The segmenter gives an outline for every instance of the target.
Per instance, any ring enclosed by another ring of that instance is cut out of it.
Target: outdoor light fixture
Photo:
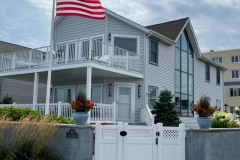
[[[109,97],[111,97],[112,93],[111,95],[112,89],[112,84],[110,82],[109,87]]]
[[[108,40],[111,41],[111,33],[109,33],[108,36]]]
[[[138,98],[142,97],[141,96],[141,85],[138,85]]]

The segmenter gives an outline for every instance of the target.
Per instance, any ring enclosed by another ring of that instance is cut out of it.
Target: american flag
[[[56,16],[79,16],[92,19],[96,19],[101,20],[105,18],[104,10],[99,0],[57,0],[56,12]]]

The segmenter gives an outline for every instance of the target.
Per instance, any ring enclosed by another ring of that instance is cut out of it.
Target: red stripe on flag
[[[57,4],[57,8],[58,7],[66,5],[74,5],[86,7],[92,9],[103,9],[103,7],[99,5],[100,6],[92,6],[84,4],[82,4],[75,2],[58,2]]]
[[[105,15],[104,17],[95,17],[82,14],[74,13],[58,13],[58,16],[79,16],[92,19],[101,20],[105,19]]]
[[[99,12],[91,11],[84,9],[72,7],[63,7],[61,8],[57,8],[57,11],[71,10],[72,11],[80,11],[85,12],[91,14],[103,15],[105,13],[103,12]]]

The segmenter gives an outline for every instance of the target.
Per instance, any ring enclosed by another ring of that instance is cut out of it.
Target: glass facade
[[[179,38],[176,44],[175,55],[175,99],[177,102],[176,108],[178,109],[180,117],[181,116],[193,116],[193,112],[191,110],[191,105],[194,100],[193,98],[194,96],[194,67],[194,63],[193,56],[194,56],[192,47],[189,40],[186,30],[184,30],[184,31]]]

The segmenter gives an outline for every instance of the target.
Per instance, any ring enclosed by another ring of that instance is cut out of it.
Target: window
[[[218,57],[216,58],[212,58],[213,61],[220,64],[222,63],[222,57]]]
[[[194,89],[193,91],[194,85],[194,56],[194,52],[193,50],[186,30],[184,30],[177,41],[175,45],[175,97],[176,102],[177,100],[176,108],[180,116],[193,116],[191,109],[191,103],[194,99],[193,100],[194,94]]]
[[[216,78],[216,84],[219,85],[220,85],[220,71],[221,70],[217,69]]]
[[[232,56],[231,58],[231,62],[234,63],[239,63],[240,61],[240,56]]]
[[[206,66],[206,74],[205,78],[206,76],[206,81],[209,82],[210,82],[210,67],[207,63]]]
[[[130,51],[134,53],[137,53],[137,38],[132,38],[118,37],[114,37],[114,46]]]
[[[240,70],[232,70],[232,78],[239,78],[240,72]]]
[[[157,99],[158,91],[157,93],[158,87],[150,86],[149,87],[149,108],[153,108],[153,106],[154,106]]]
[[[95,103],[102,103],[102,85],[100,84],[93,84],[91,88],[91,101],[93,101]],[[77,93],[81,90],[86,93],[86,86],[84,85],[79,85],[77,89],[78,92]]]
[[[67,103],[72,100],[75,100],[75,87],[56,87],[54,91],[54,102],[57,103],[59,102],[57,101],[62,101],[63,103]]]
[[[211,105],[211,98],[210,97],[206,97],[208,100],[209,105]]]
[[[221,100],[216,99],[216,106],[219,108],[221,108]]]
[[[150,53],[149,57],[150,59],[150,63],[158,64],[158,42],[154,40],[150,39]]]
[[[236,97],[240,96],[240,88],[230,88],[230,97]]]

